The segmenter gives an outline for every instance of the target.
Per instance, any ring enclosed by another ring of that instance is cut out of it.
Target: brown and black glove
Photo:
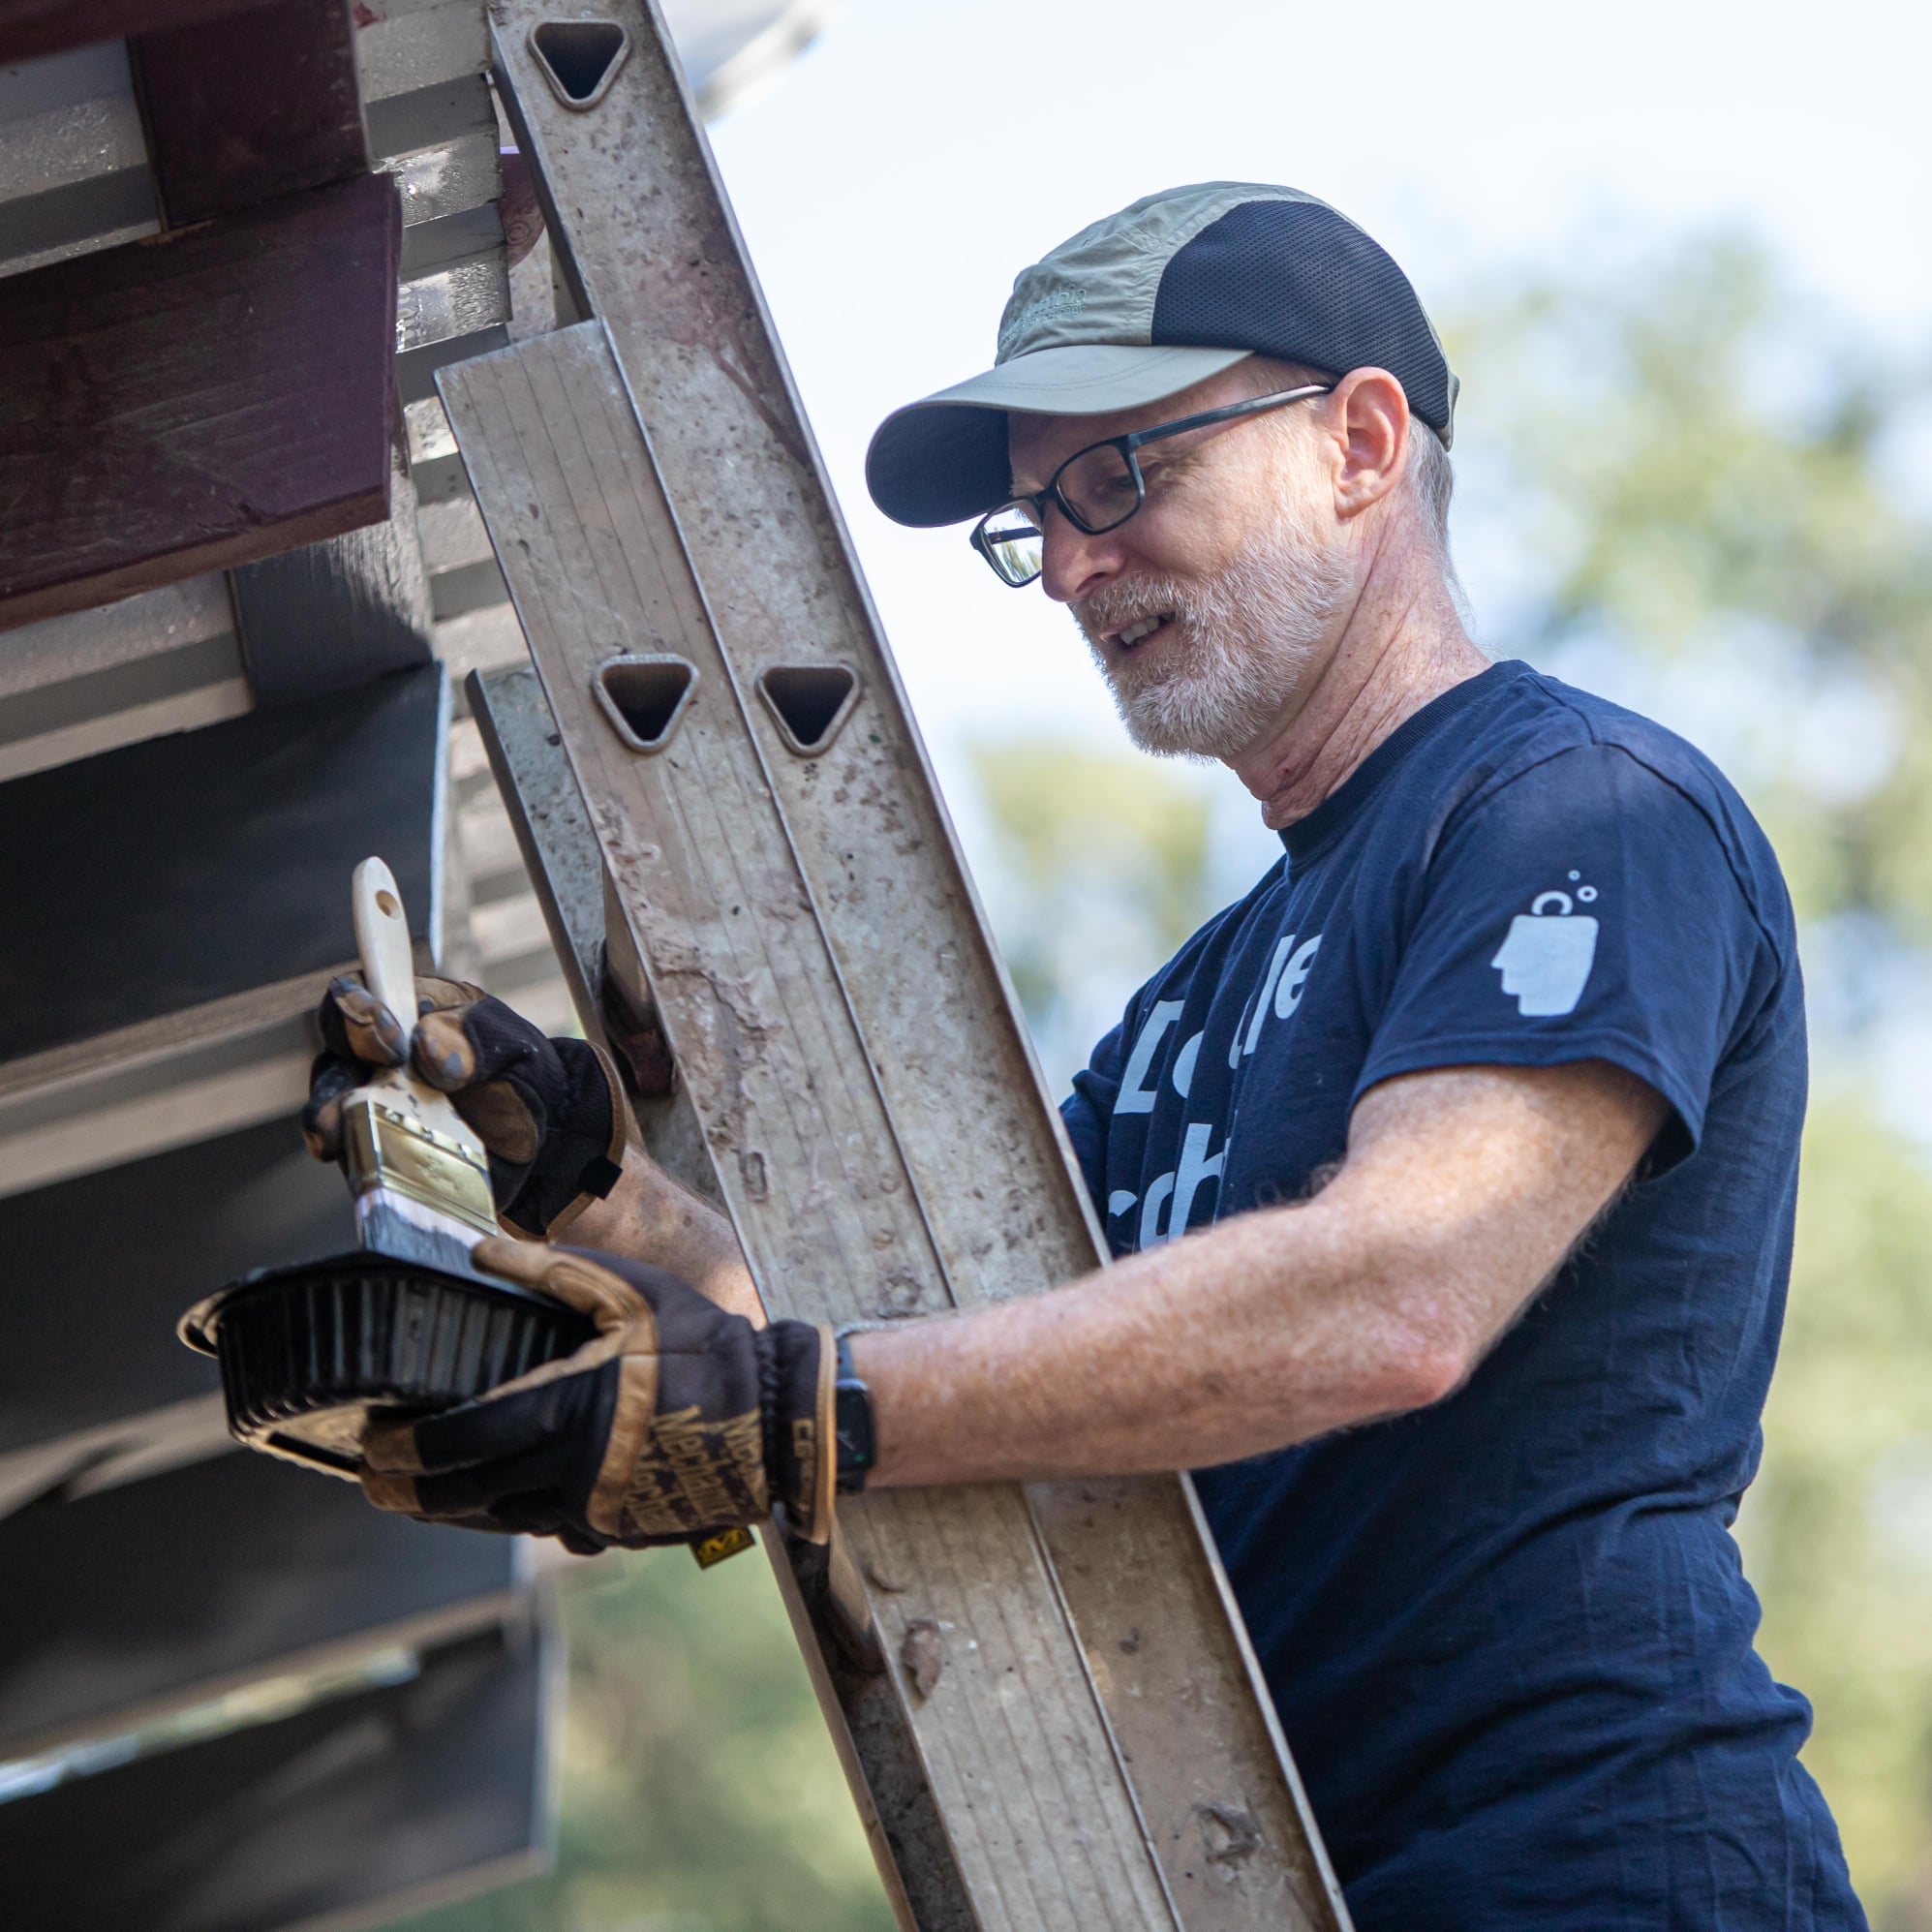
[[[563,1302],[592,1318],[598,1334],[571,1356],[530,1371],[482,1397],[410,1424],[372,1427],[365,1435],[363,1487],[377,1506],[425,1520],[555,1536],[576,1552],[683,1542],[763,1520],[782,1503],[794,1533],[822,1544],[831,1534],[835,1488],[834,1342],[831,1330],[788,1319],[761,1328],[716,1305],[667,1271],[588,1250],[529,1245],[491,1238],[473,1250],[475,1266]]]
[[[499,1215],[511,1229],[537,1239],[562,1232],[592,1199],[607,1196],[621,1170],[627,1124],[626,1103],[609,1057],[586,1041],[548,1038],[508,1006],[471,984],[427,976],[415,979],[419,1010],[413,1038],[356,976],[345,974],[329,982],[316,1016],[324,1050],[312,1068],[310,1096],[301,1118],[305,1139],[318,1159],[341,1158],[341,1100],[368,1081],[370,1066],[410,1064],[422,1079],[445,1093],[485,1145]]]

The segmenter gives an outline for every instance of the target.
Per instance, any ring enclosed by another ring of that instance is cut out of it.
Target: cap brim
[[[1010,492],[1006,417],[1011,413],[1096,416],[1140,408],[1175,395],[1250,356],[1250,350],[1094,344],[1049,348],[1026,354],[898,411],[881,424],[869,448],[865,473],[873,500],[887,516],[905,526],[932,527],[962,521],[997,506]]]

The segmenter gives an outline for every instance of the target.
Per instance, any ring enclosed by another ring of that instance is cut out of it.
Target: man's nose
[[[1048,505],[1043,533],[1041,584],[1047,596],[1057,601],[1071,602],[1090,594],[1119,572],[1124,555],[1119,530],[1094,537],[1074,526],[1056,505]]]

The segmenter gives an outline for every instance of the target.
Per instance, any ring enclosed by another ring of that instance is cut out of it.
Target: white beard
[[[1128,735],[1140,749],[1155,754],[1231,760],[1256,740],[1302,680],[1307,665],[1354,586],[1346,552],[1324,537],[1311,513],[1284,511],[1266,536],[1214,577],[1191,580],[1139,577],[1102,589],[1075,607],[1075,619],[1104,671]],[[1159,658],[1144,665],[1130,653],[1111,667],[1095,637],[1140,616],[1171,610],[1173,632],[1159,639]]]

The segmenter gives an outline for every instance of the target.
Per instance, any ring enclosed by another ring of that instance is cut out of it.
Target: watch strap
[[[861,1491],[876,1460],[875,1426],[870,1390],[854,1369],[850,1356],[849,1336],[880,1325],[862,1323],[840,1328],[835,1334],[834,1423],[837,1447],[836,1488],[842,1494]]]

